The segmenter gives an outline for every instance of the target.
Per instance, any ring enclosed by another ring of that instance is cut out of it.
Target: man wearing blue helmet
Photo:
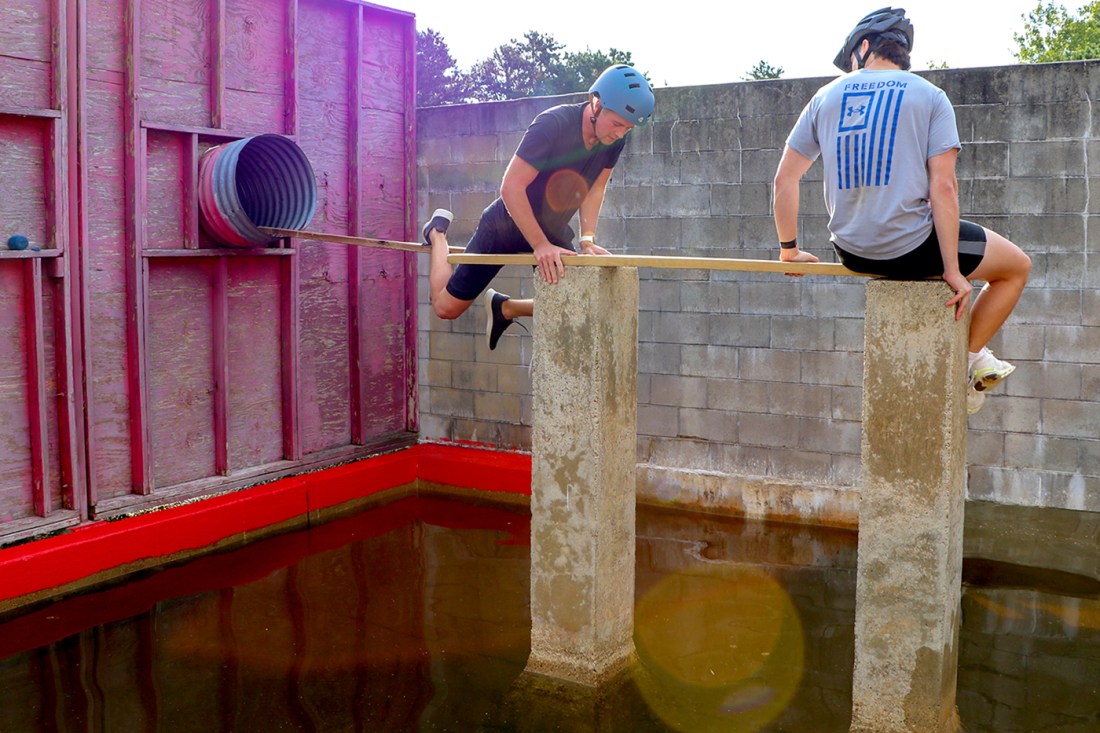
[[[819,156],[823,161],[825,197],[831,240],[839,260],[851,270],[899,279],[943,278],[955,292],[946,305],[954,308],[957,320],[964,315],[971,298],[971,278],[988,283],[972,304],[969,334],[968,412],[980,410],[987,391],[1015,370],[1013,365],[996,358],[986,345],[1011,313],[1029,277],[1031,259],[1004,236],[960,218],[955,164],[961,146],[952,105],[942,90],[909,71],[914,32],[903,10],[887,7],[865,16],[850,33],[833,63],[846,74],[821,88],[803,110],[790,135],[775,177],[774,212],[782,262],[816,262],[819,257],[799,249],[796,238],[800,180]]]
[[[654,94],[643,76],[628,65],[609,66],[592,85],[587,102],[556,106],[539,114],[529,126],[505,172],[499,197],[483,211],[478,225],[465,251],[472,253],[534,253],[544,281],[555,284],[564,273],[561,255],[577,253],[569,221],[579,212],[581,254],[601,255],[610,253],[595,243],[597,221],[610,175],[624,147],[626,134],[635,126],[648,123],[654,108]],[[447,210],[437,209],[423,228],[424,242],[432,247],[429,276],[431,302],[435,313],[442,319],[456,319],[485,291],[488,348],[495,349],[499,338],[515,318],[533,315],[533,301],[516,299],[486,288],[502,266],[461,264],[454,268],[446,261],[448,250],[446,232],[453,215]]]

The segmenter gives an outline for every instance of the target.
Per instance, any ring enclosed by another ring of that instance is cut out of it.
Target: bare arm
[[[956,320],[961,319],[969,303],[972,287],[966,278],[961,274],[958,262],[959,210],[957,181],[955,171],[958,149],[953,149],[928,159],[930,193],[929,197],[932,209],[933,221],[944,265],[943,278],[956,293],[945,305],[955,307]]]
[[[589,191],[583,200],[579,210],[581,234],[595,236],[599,215],[605,195],[606,187],[611,177],[612,169],[608,168],[603,170],[593,183]],[[585,242],[580,245],[581,254],[611,254],[607,250],[597,245]]]
[[[787,242],[797,239],[797,221],[799,209],[800,180],[812,165],[812,161],[788,146],[786,146],[774,179],[774,203],[773,210],[778,238],[780,242]],[[781,248],[779,261],[790,262],[818,262],[819,258],[811,253],[803,252],[796,246],[792,248]]]
[[[541,275],[547,283],[556,283],[559,277],[564,274],[564,266],[561,261],[561,254],[570,252],[551,243],[542,230],[536,219],[526,195],[527,187],[537,178],[538,170],[518,156],[513,156],[505,172],[500,191],[501,197],[511,217],[535,254]]]

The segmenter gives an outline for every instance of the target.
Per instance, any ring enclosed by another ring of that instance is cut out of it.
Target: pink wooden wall
[[[0,542],[336,462],[415,440],[415,258],[404,253],[294,240],[261,250],[220,247],[202,229],[196,194],[199,156],[213,145],[265,132],[293,138],[309,157],[318,184],[318,207],[309,230],[407,240],[415,237],[414,21],[407,13],[349,0],[5,0],[0,6],[0,403]],[[12,234],[25,234],[39,250],[9,251],[3,244]]]

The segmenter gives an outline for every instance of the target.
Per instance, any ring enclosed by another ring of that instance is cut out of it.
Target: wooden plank
[[[417,206],[416,87],[416,55],[417,37],[415,17],[404,17],[404,54],[405,76],[403,108],[404,112],[404,152],[405,204],[404,239],[415,237],[419,225],[416,219]],[[418,275],[417,258],[405,258],[405,312],[402,321],[405,327],[405,413],[406,429],[412,432],[419,432],[418,332],[418,295],[417,291]]]
[[[854,272],[837,263],[786,263],[772,260],[739,259],[727,258],[615,255],[600,256],[562,255],[562,263],[571,266],[622,267],[760,272],[872,277],[863,273]],[[501,255],[461,253],[448,255],[448,262],[455,264],[537,265],[534,254],[519,254]]]
[[[210,23],[209,28],[209,62],[211,71],[209,80],[210,110],[210,125],[214,128],[224,127],[225,58],[225,0],[209,0]]]
[[[8,237],[15,235],[27,236],[30,246],[48,250],[51,236],[50,227],[52,218],[47,199],[47,178],[51,175],[50,162],[54,154],[54,142],[49,131],[56,123],[54,119],[6,118],[0,126],[0,167],[5,179],[0,206],[0,254],[15,257],[36,255],[32,250],[8,250],[6,244]]]
[[[26,262],[0,262],[0,352],[11,357],[0,361],[0,504],[5,508],[0,523],[6,535],[9,526],[27,517],[40,521],[36,514],[32,489],[32,452],[30,448],[31,415],[28,367],[32,361],[28,348],[30,341],[26,336],[29,327],[25,312],[30,296],[26,294]]]
[[[165,250],[153,249],[147,249],[142,253],[144,257],[149,259],[178,258],[229,258],[284,257],[296,255],[296,250],[287,248],[268,249],[252,248],[208,248],[192,249],[182,248]]]
[[[230,476],[248,467],[276,462],[284,458],[283,437],[282,387],[281,314],[281,267],[287,260],[245,259],[220,260],[227,268],[228,328],[227,332],[228,378],[227,421]]]
[[[29,60],[0,56],[0,108],[15,110],[39,110],[52,109],[51,91],[52,89],[50,64],[43,61]]]
[[[183,245],[185,249],[196,250],[199,246],[200,235],[199,206],[198,201],[200,153],[198,147],[198,135],[191,134],[184,137],[183,144],[181,207],[182,213],[182,231]]]
[[[217,410],[216,348],[219,329],[218,296],[215,292],[218,268],[225,261],[143,260],[141,264],[151,267],[147,294],[148,332],[146,352],[147,387],[146,418],[151,451],[149,458],[152,470],[151,493],[159,492],[161,488],[216,475],[215,417]]]
[[[55,118],[60,119],[63,115],[62,111],[54,109],[20,109],[0,107],[0,117],[5,116],[24,117],[33,118],[37,117],[46,118]]]
[[[31,481],[34,512],[37,516],[48,517],[51,509],[48,493],[49,477],[47,455],[47,437],[48,428],[46,387],[45,342],[43,307],[42,262],[36,259],[25,262],[23,296],[28,382],[26,395],[29,414],[29,440],[31,459]]]
[[[70,207],[66,265],[67,275],[65,284],[67,321],[66,333],[71,349],[67,402],[76,422],[72,440],[73,456],[73,473],[71,487],[71,507],[83,518],[95,495],[95,460],[90,427],[96,415],[91,379],[87,379],[91,358],[90,322],[87,309],[90,301],[88,286],[88,231],[83,198],[88,187],[86,115],[75,111],[86,110],[85,80],[87,69],[86,33],[78,32],[78,19],[87,17],[86,0],[77,0],[73,6],[75,14],[66,25],[69,74],[67,116],[68,131],[67,182]],[[63,487],[63,502],[66,493]]]
[[[361,65],[363,36],[363,12],[361,7],[353,7],[350,15],[349,44],[353,58],[347,89],[349,114],[347,129],[349,154],[348,167],[348,226],[352,236],[361,234],[362,198],[360,187],[363,174],[363,163],[360,137],[362,117],[359,102],[362,79]],[[360,251],[358,247],[349,247],[347,252],[348,262],[348,349],[349,371],[349,417],[352,444],[362,445],[364,441],[361,326],[360,315],[360,282],[362,277]]]
[[[124,175],[126,154],[125,85],[92,80],[90,68],[85,81],[86,104],[81,118],[85,133],[83,161],[88,178],[81,200],[85,230],[80,247],[84,260],[82,267],[84,281],[82,288],[86,323],[84,357],[89,408],[87,452],[90,506],[132,488],[130,389],[127,365],[127,272],[125,264],[129,247],[127,236],[127,187]],[[116,12],[115,24],[121,27]]]
[[[39,0],[5,0],[0,6],[0,52],[7,57],[48,62],[51,58],[51,18],[49,12],[43,12],[44,3]]]
[[[147,132],[141,125],[141,0],[127,0],[125,24],[127,53],[126,92],[124,107],[124,184],[126,195],[126,339],[127,351],[126,356],[130,430],[131,489],[134,494],[149,494],[152,490],[152,460],[147,410],[148,400],[146,365],[146,350],[148,323],[146,312],[146,287],[148,274],[142,254],[145,246],[145,184]]]
[[[149,143],[145,153],[145,183],[147,207],[145,217],[145,234],[146,246],[162,249],[180,249],[185,246],[186,236],[180,236],[186,229],[187,205],[190,201],[182,194],[188,176],[187,151],[192,137],[142,128]]]
[[[228,350],[229,309],[228,302],[228,262],[225,258],[214,261],[214,274],[211,292],[211,325],[213,388],[213,422],[215,465],[215,471],[220,475],[228,475],[230,470],[229,457],[229,377]]]
[[[281,260],[280,277],[280,347],[282,368],[281,377],[281,392],[283,447],[284,459],[298,461],[303,457],[300,421],[298,378],[300,371],[300,301],[299,297],[300,283],[297,257]]]
[[[304,240],[369,247],[374,247],[412,252],[422,254],[430,254],[430,248],[420,243],[403,241],[397,241],[382,239],[303,230],[293,230],[265,227],[259,227],[264,232],[276,237],[291,237]],[[464,248],[456,246],[450,246],[449,251],[453,253],[459,253],[464,252]]]
[[[284,98],[284,133],[297,138],[299,125],[298,47],[299,10],[298,5],[298,0],[287,0],[286,13],[287,19],[283,60],[284,66],[283,88]]]

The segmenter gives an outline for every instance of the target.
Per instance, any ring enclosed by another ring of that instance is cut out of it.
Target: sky
[[[783,78],[835,76],[838,72],[831,63],[851,28],[864,15],[881,7],[883,0],[783,0],[775,5],[763,0],[724,3],[713,0],[681,0],[671,3],[580,0],[461,2],[454,0],[371,0],[377,4],[414,13],[418,30],[433,29],[441,34],[462,71],[490,55],[495,48],[534,30],[551,35],[569,51],[618,49],[631,52],[635,67],[647,74],[655,87],[699,85],[738,82],[761,60],[784,69]],[[902,4],[914,26],[913,70],[920,70],[944,63],[953,68],[1015,64],[1013,33],[1024,29],[1024,16],[1038,5],[1040,0],[912,0]],[[1073,12],[1085,1],[1063,3]]]

